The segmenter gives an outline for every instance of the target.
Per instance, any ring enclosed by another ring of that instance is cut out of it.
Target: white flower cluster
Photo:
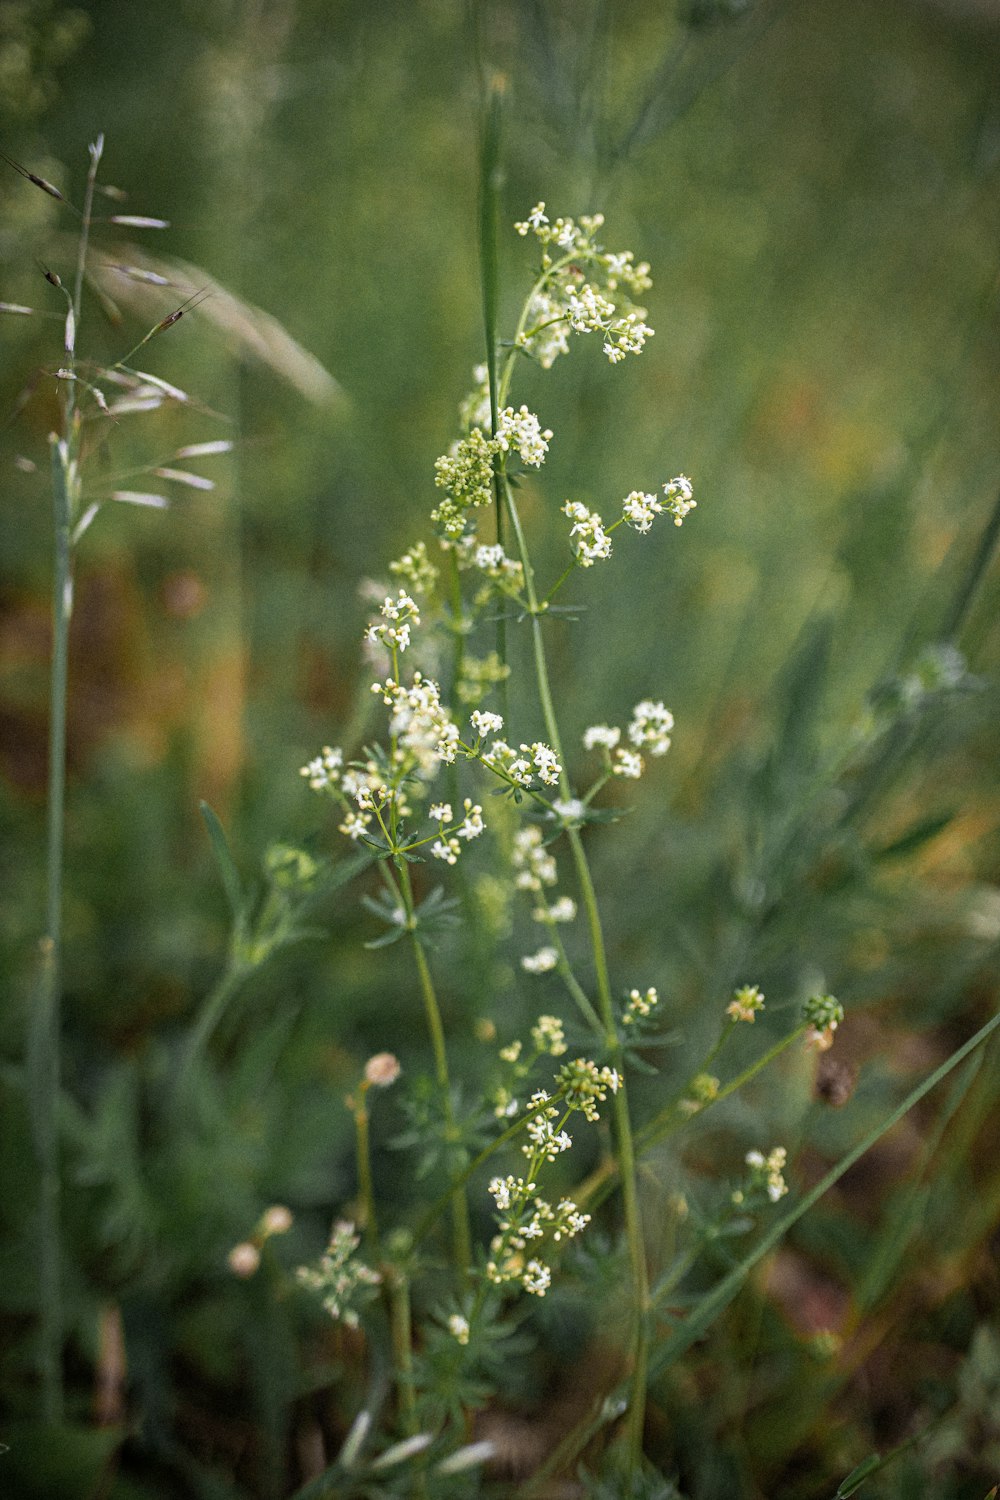
[[[606,331],[603,351],[613,365],[625,358],[627,354],[639,354],[643,349],[648,338],[654,335],[655,330],[645,322],[638,311],[631,311],[613,323]]]
[[[555,858],[544,844],[542,830],[535,824],[528,824],[515,832],[512,853],[512,861],[515,872],[516,889],[540,893],[544,887],[555,886],[558,878]]]
[[[470,1326],[468,1321],[462,1314],[451,1314],[447,1320],[447,1328],[450,1333],[460,1345],[468,1345],[470,1337]]]
[[[530,1161],[555,1161],[558,1155],[572,1147],[572,1139],[565,1129],[556,1131],[552,1122],[559,1118],[559,1110],[549,1102],[549,1095],[544,1091],[539,1091],[529,1100],[528,1109],[534,1112],[528,1121],[526,1128],[528,1141],[520,1148]]]
[[[557,1082],[563,1090],[567,1106],[582,1111],[587,1121],[596,1122],[599,1118],[597,1104],[604,1101],[608,1090],[615,1094],[623,1082],[615,1068],[599,1067],[591,1060],[581,1058],[563,1065],[557,1077]]]
[[[754,1024],[756,1013],[764,1009],[765,997],[757,985],[744,985],[734,991],[732,999],[726,1008],[726,1013],[734,1023],[743,1022]]]
[[[671,743],[669,731],[674,728],[674,717],[661,701],[643,700],[633,709],[633,717],[628,730],[628,738],[632,744],[653,756],[660,756],[666,753]]]
[[[474,555],[474,564],[488,577],[516,591],[521,591],[524,581],[523,565],[518,561],[507,556],[500,544],[485,545],[478,545]]]
[[[562,768],[553,750],[543,742],[535,742],[530,745],[522,743],[516,751],[504,741],[496,739],[482,756],[483,763],[510,783],[518,786],[531,787],[536,776],[544,784],[552,786],[558,785]]]
[[[461,841],[470,842],[484,831],[485,826],[482,816],[482,807],[464,798],[464,819],[458,826],[446,833],[443,825],[452,822],[452,809],[449,803],[434,804],[429,810],[429,817],[441,826],[440,836],[431,846],[431,855],[451,865],[456,863],[461,852]]]
[[[435,460],[435,485],[448,493],[432,513],[432,519],[445,538],[455,544],[465,535],[469,509],[492,504],[494,461],[497,455],[515,450],[524,462],[537,467],[544,461],[553,432],[542,428],[538,417],[522,405],[518,411],[508,406],[500,415],[498,433],[489,438],[480,426],[473,426],[466,436],[454,442],[447,453]]]
[[[655,987],[649,987],[644,993],[636,988],[630,990],[622,1018],[625,1025],[633,1025],[639,1020],[648,1018],[659,1002],[658,992]]]
[[[521,966],[526,972],[534,974],[542,974],[553,970],[558,966],[559,957],[557,948],[547,945],[539,949],[535,954],[522,956]]]
[[[500,451],[506,452],[513,448],[525,463],[538,467],[544,462],[553,433],[548,429],[542,430],[537,416],[530,412],[523,404],[517,413],[509,406],[500,413],[498,432],[494,440]]]
[[[549,1015],[542,1015],[531,1029],[531,1037],[538,1055],[546,1053],[554,1057],[563,1055],[567,1049],[562,1022],[556,1017]],[[536,1095],[534,1099],[539,1099],[542,1095]]]
[[[558,898],[550,905],[540,905],[535,908],[532,913],[533,920],[544,925],[552,925],[573,922],[577,914],[577,904],[568,894]]]
[[[402,652],[409,646],[411,626],[419,626],[420,616],[415,600],[401,588],[396,599],[386,595],[380,611],[383,621],[370,624],[365,633],[365,640],[370,643],[381,643],[390,650]]]
[[[300,775],[307,778],[311,790],[321,791],[338,786],[343,765],[343,751],[339,748],[324,746],[319,756],[300,768]]]
[[[418,541],[399,558],[389,563],[389,572],[408,586],[416,594],[427,594],[432,590],[437,580],[439,571],[429,558],[425,541]]]
[[[451,719],[448,708],[441,702],[438,684],[416,671],[408,688],[389,677],[372,685],[372,692],[380,697],[390,710],[389,731],[397,743],[395,758],[400,771],[414,770],[424,780],[431,780],[442,764],[454,763],[459,741],[458,728]]]
[[[603,331],[615,314],[615,305],[590,284],[585,283],[576,290],[570,292],[567,301],[567,316],[572,329],[577,332]]]
[[[590,511],[580,502],[568,501],[560,508],[574,523],[570,532],[576,558],[582,568],[592,566],[596,560],[610,558],[612,549],[610,538],[604,528],[602,519],[598,513]]]
[[[635,706],[628,731],[628,739],[635,748],[630,749],[620,744],[622,734],[619,728],[602,724],[589,726],[583,734],[583,746],[588,751],[600,749],[606,757],[605,763],[614,775],[627,779],[638,779],[645,770],[640,748],[655,756],[665,754],[671,743],[669,733],[674,724],[673,715],[661,703],[644,700]]]
[[[550,220],[541,201],[514,227],[523,238],[532,232],[542,247],[543,276],[527,308],[518,344],[546,369],[568,349],[568,330],[583,334],[597,332],[604,334],[604,352],[612,363],[617,363],[629,353],[639,353],[654,330],[645,322],[645,310],[629,304],[629,296],[639,296],[651,286],[648,263],[636,264],[631,251],[609,253],[594,238],[604,222],[603,214]],[[626,289],[626,306],[623,310],[608,293],[621,289]],[[592,279],[588,279],[582,267],[589,267]]]
[[[551,1268],[536,1255],[527,1258],[528,1245],[544,1241],[556,1243],[579,1234],[590,1220],[590,1216],[580,1212],[575,1203],[565,1197],[555,1207],[536,1195],[537,1183],[510,1176],[494,1179],[488,1186],[499,1213],[498,1226],[501,1232],[492,1241],[486,1271],[487,1278],[496,1285],[518,1281],[526,1292],[543,1296],[551,1283]]]
[[[787,1150],[782,1147],[776,1147],[766,1157],[758,1150],[751,1150],[745,1157],[746,1164],[751,1168],[751,1187],[764,1187],[771,1202],[776,1202],[789,1191],[782,1172],[787,1162]]]
[[[667,498],[663,508],[674,516],[674,524],[680,526],[690,511],[697,507],[697,503],[693,498],[693,487],[689,478],[682,474],[677,476],[662,486]]]
[[[346,1221],[338,1221],[334,1226],[329,1244],[317,1267],[300,1267],[297,1271],[297,1278],[302,1285],[322,1294],[322,1304],[334,1320],[341,1321],[350,1327],[357,1327],[359,1320],[358,1312],[352,1304],[365,1289],[378,1285],[381,1281],[380,1274],[356,1258],[354,1253],[361,1242],[353,1223]]]

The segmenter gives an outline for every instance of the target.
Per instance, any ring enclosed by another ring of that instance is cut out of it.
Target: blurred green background
[[[657,329],[642,360],[614,368],[579,348],[551,372],[527,371],[517,392],[556,431],[546,471],[524,493],[546,566],[563,566],[565,525],[554,509],[567,495],[606,511],[629,490],[693,476],[699,507],[571,585],[581,619],[552,628],[570,740],[595,718],[618,722],[639,696],[663,696],[679,724],[667,767],[595,851],[616,958],[668,996],[692,1051],[707,1038],[729,986],[750,979],[789,997],[824,983],[848,1003],[848,1057],[862,1071],[852,1119],[801,1119],[801,1078],[743,1106],[831,1158],[995,1007],[999,930],[997,578],[984,580],[958,640],[975,680],[927,711],[867,785],[823,769],[837,763],[868,696],[947,634],[956,601],[997,498],[1000,17],[994,8],[913,0],[128,0],[68,8],[55,0],[0,4],[2,149],[80,200],[87,145],[106,133],[104,177],[128,191],[127,211],[170,220],[142,245],[265,312],[326,368],[336,385],[311,400],[301,364],[275,333],[266,359],[250,358],[220,296],[144,350],[147,367],[192,393],[202,408],[122,423],[114,465],[144,462],[183,443],[232,436],[213,494],[180,496],[167,512],[105,508],[81,547],[73,639],[66,907],[67,1294],[82,1457],[32,1437],[33,1184],[20,1066],[35,944],[42,927],[50,516],[46,435],[54,425],[59,323],[10,316],[0,324],[0,980],[6,997],[0,1147],[2,1383],[16,1434],[14,1495],[288,1493],[288,1412],[302,1392],[291,1334],[256,1289],[228,1285],[224,1253],[278,1199],[297,1211],[291,1259],[311,1254],[352,1187],[349,1120],[340,1099],[370,1051],[420,1056],[411,980],[393,955],[370,955],[353,893],[322,912],[327,936],[273,964],[229,1015],[219,1042],[218,1114],[228,1129],[201,1150],[160,1149],[149,1102],[171,1064],[170,1042],[212,986],[226,955],[226,909],[197,809],[200,797],[224,822],[248,876],[274,840],[331,840],[296,770],[324,742],[338,743],[367,691],[359,584],[428,530],[434,460],[452,438],[458,401],[482,355],[476,163],[482,77],[506,77],[505,218],[519,219],[540,197],[554,214],[603,210],[609,246],[652,263],[649,321]],[[983,1495],[998,1448],[995,1166],[972,1149],[996,1098],[984,1076],[950,1172],[920,1156],[927,1136],[876,1169],[801,1236],[800,1264],[820,1265],[879,1329],[833,1376],[757,1301],[715,1353],[732,1359],[734,1374],[691,1373],[663,1395],[663,1463],[677,1465],[690,1495],[830,1494],[843,1472],[876,1445],[900,1441],[936,1383],[954,1400],[974,1339],[984,1372],[950,1447],[872,1494]],[[2,299],[46,308],[37,263],[72,270],[73,220],[7,169],[0,179]],[[101,1308],[120,1304],[139,1411],[137,1450],[114,1464],[88,1423]],[[79,347],[99,362],[117,358],[171,307],[134,302],[118,326],[90,302]],[[938,1220],[908,1202],[872,1224],[914,1162],[943,1182]],[[531,254],[511,229],[500,246],[508,318],[527,286]],[[945,1266],[929,1291],[917,1275],[922,1246],[937,1242]],[[469,1002],[456,982],[448,994],[458,1049]],[[740,1347],[765,1348],[765,1374],[756,1387]],[[99,240],[109,261],[135,259],[118,238]]]

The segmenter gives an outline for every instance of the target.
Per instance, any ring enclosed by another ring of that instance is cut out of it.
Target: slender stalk
[[[632,1362],[630,1398],[626,1423],[626,1440],[630,1473],[637,1469],[642,1453],[648,1355],[648,1280],[637,1184],[636,1157],[628,1103],[623,1089],[614,1094],[613,1108],[633,1296],[630,1335]],[[594,963],[598,1005],[606,1046],[615,1064],[621,1069],[622,1049],[616,1027],[606,951],[597,898],[579,828],[570,828],[567,834],[585,912]],[[512,490],[505,479],[505,501],[520,552],[530,616],[537,691],[549,740],[562,767],[561,788],[564,798],[571,794],[552,695],[538,602],[528,550]]]
[[[72,609],[72,556],[70,538],[72,510],[72,473],[66,444],[53,438],[51,445],[54,537],[54,558],[47,823],[47,878],[46,931],[42,940],[38,1000],[29,1043],[29,1069],[32,1081],[32,1123],[39,1174],[39,1286],[40,1304],[39,1365],[42,1382],[42,1407],[47,1422],[59,1422],[63,1411],[59,1153],[58,1122],[61,1069],[60,1049],[62,958],[62,910],[65,798],[66,720],[69,632]]]
[[[499,285],[498,244],[499,194],[501,179],[500,145],[504,80],[496,75],[490,82],[484,114],[480,159],[480,259],[486,363],[489,395],[491,436],[496,436],[499,424],[499,400],[497,356],[497,322]],[[494,462],[494,508],[497,543],[503,548],[505,537],[505,517],[502,479],[498,463]],[[496,656],[504,666],[507,662],[506,620],[502,613],[496,621]],[[501,684],[501,709],[504,719],[508,717],[508,691],[505,679]]]
[[[371,1166],[369,1120],[367,1105],[368,1080],[364,1078],[358,1086],[354,1098],[353,1111],[356,1139],[356,1159],[361,1207],[360,1219],[375,1257],[379,1257],[379,1235]]]
[[[424,945],[416,926],[414,900],[408,865],[402,857],[396,862],[401,890],[433,1054],[436,1080],[441,1094],[447,1137],[451,1144],[457,1143],[459,1136],[454,1116],[443,1024],[439,1005]],[[457,1270],[460,1276],[466,1275],[471,1265],[471,1233],[467,1201],[463,1188],[459,1186],[450,1192],[453,1233],[453,1251]]]
[[[397,1266],[393,1266],[387,1274],[390,1308],[390,1319],[393,1360],[398,1387],[403,1427],[407,1436],[415,1436],[418,1430],[412,1352],[412,1315],[407,1275]]]
[[[76,405],[76,380],[62,381],[62,437],[51,439],[53,534],[52,657],[50,683],[47,842],[46,932],[42,940],[38,1001],[29,1039],[29,1072],[32,1083],[32,1125],[39,1172],[39,1363],[44,1417],[50,1424],[60,1421],[63,1411],[60,1193],[58,1120],[61,1070],[62,910],[65,804],[66,725],[69,635],[73,601],[72,533],[79,488],[79,421]],[[91,147],[74,282],[65,325],[65,362],[71,376],[75,374],[77,333],[97,171],[103,148],[103,135]]]

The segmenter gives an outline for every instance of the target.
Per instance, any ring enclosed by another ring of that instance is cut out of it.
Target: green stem
[[[361,1223],[366,1232],[374,1258],[379,1259],[379,1236],[371,1167],[369,1120],[367,1105],[368,1082],[364,1079],[358,1086],[353,1112],[356,1135],[356,1157],[361,1207]]]
[[[228,966],[203,1003],[184,1047],[174,1086],[174,1100],[179,1109],[186,1103],[188,1085],[194,1069],[229,1004],[255,966],[230,959]]]
[[[395,1265],[387,1274],[390,1305],[390,1316],[393,1359],[398,1387],[403,1427],[407,1436],[414,1436],[418,1431],[412,1352],[412,1317],[408,1280],[405,1273]]]
[[[60,1049],[61,1018],[63,853],[64,849],[66,731],[69,635],[73,591],[71,542],[72,476],[68,446],[52,439],[52,477],[54,520],[53,636],[51,669],[47,825],[47,880],[46,933],[42,940],[39,1000],[29,1043],[29,1069],[32,1080],[32,1123],[39,1174],[39,1227],[40,1365],[43,1411],[47,1422],[59,1422],[63,1412],[60,1200],[58,1121],[61,1068]]]
[[[440,1010],[424,946],[416,926],[414,899],[408,866],[404,858],[396,861],[400,885],[433,1054],[436,1081],[440,1090],[448,1142],[452,1145],[457,1144],[459,1137],[454,1116],[443,1024]],[[457,1270],[460,1276],[467,1275],[471,1264],[471,1234],[467,1200],[461,1187],[450,1192],[453,1232],[453,1250]]]
[[[648,1280],[637,1184],[635,1147],[627,1100],[621,1088],[614,1095],[613,1107],[633,1297],[630,1336],[632,1365],[626,1435],[629,1471],[636,1472],[641,1458],[645,1410],[648,1351]],[[605,1044],[615,1065],[621,1070],[622,1050],[616,1027],[604,937],[595,890],[579,829],[570,827],[567,834],[585,912],[594,963],[599,1015],[604,1031]],[[565,799],[572,795],[552,697],[538,602],[529,555],[514,496],[505,477],[505,500],[520,553],[530,614],[537,690],[548,737],[562,768],[560,787]]]

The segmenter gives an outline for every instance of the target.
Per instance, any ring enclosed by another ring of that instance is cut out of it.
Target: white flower
[[[431,853],[433,857],[444,861],[451,865],[455,865],[460,853],[460,846],[456,837],[450,837],[446,839],[440,837],[431,845]]]
[[[612,751],[618,744],[621,737],[621,729],[601,724],[588,727],[583,736],[583,743],[585,750],[589,751],[599,747]]]
[[[553,435],[551,430],[542,430],[537,416],[530,412],[523,404],[516,413],[510,406],[500,413],[498,431],[494,442],[503,451],[507,451],[512,447],[520,456],[523,462],[538,467],[543,463],[548,450],[548,445]]]
[[[485,825],[482,816],[482,808],[479,804],[473,805],[470,798],[466,798],[464,802],[465,818],[461,825],[456,831],[456,837],[469,841],[479,836],[484,830]]]
[[[674,517],[675,525],[680,526],[690,511],[698,506],[693,497],[693,488],[690,480],[682,474],[677,476],[662,487],[668,498],[665,507]]]
[[[664,507],[655,495],[632,490],[623,502],[623,517],[638,532],[645,533],[650,530],[655,516],[663,513]]]
[[[632,311],[613,323],[607,332],[603,349],[611,364],[619,362],[629,353],[637,354],[641,352],[647,339],[653,336],[654,330],[644,322],[638,311]]]
[[[310,788],[318,791],[337,786],[343,764],[343,753],[341,749],[324,746],[320,755],[301,768],[300,774],[307,778]]]
[[[343,822],[338,826],[338,831],[354,841],[362,838],[371,822],[371,816],[366,813],[357,813],[352,811],[347,814]]]
[[[520,748],[523,753],[530,753],[540,779],[543,783],[557,786],[562,769],[553,750],[542,742],[535,742],[529,747],[522,744]]]
[[[634,746],[644,749],[653,756],[663,755],[669,748],[671,743],[669,731],[674,727],[674,717],[661,701],[644,700],[635,706],[627,737]]]
[[[516,222],[514,226],[518,234],[524,237],[531,231],[537,231],[550,222],[544,212],[545,202],[541,201],[532,208],[525,221]]]
[[[430,806],[428,815],[431,820],[440,824],[450,823],[453,817],[452,806],[448,803],[437,803]]]
[[[470,1337],[470,1326],[466,1318],[458,1314],[454,1314],[448,1317],[447,1324],[448,1330],[460,1345],[467,1345]]]
[[[532,914],[534,920],[541,923],[568,923],[575,919],[577,912],[576,902],[570,896],[562,896],[549,906],[542,905],[535,908]]]
[[[498,733],[503,727],[504,722],[501,715],[487,711],[474,710],[469,718],[473,728],[480,737],[493,733]]]
[[[579,289],[571,293],[568,299],[567,308],[568,319],[573,329],[578,332],[588,332],[603,329],[615,313],[615,306],[591,285],[584,283]]]
[[[515,832],[512,855],[512,861],[515,871],[515,885],[520,890],[540,891],[543,886],[554,886],[557,882],[557,868],[555,859],[544,845],[541,828],[531,823]]]
[[[610,538],[604,529],[602,518],[595,512],[591,512],[580,502],[567,501],[562,507],[563,512],[574,522],[570,534],[571,540],[575,538],[574,549],[577,560],[582,567],[590,567],[596,560],[609,558],[612,550]]]
[[[639,779],[643,773],[644,765],[643,759],[638,753],[622,748],[618,748],[615,753],[614,762],[612,768],[613,774],[626,779]]]
[[[528,1292],[539,1296],[543,1296],[551,1283],[551,1269],[540,1261],[533,1259],[526,1264],[521,1278],[524,1289]]]
[[[535,955],[525,955],[521,960],[521,966],[525,971],[535,974],[541,974],[555,969],[559,960],[558,952],[554,947],[545,945]]]

